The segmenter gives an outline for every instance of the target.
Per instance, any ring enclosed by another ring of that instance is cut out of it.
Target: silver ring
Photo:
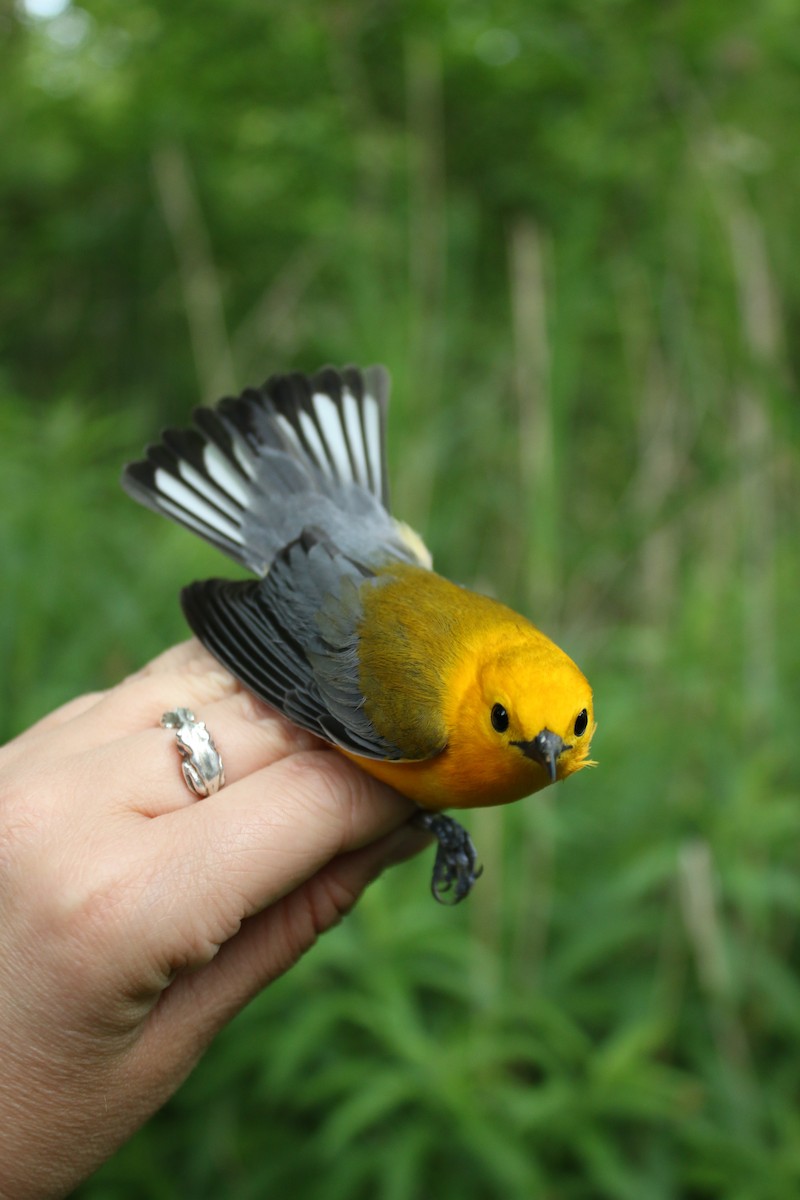
[[[204,722],[196,720],[193,712],[185,708],[177,708],[162,715],[160,723],[163,728],[175,729],[177,747],[182,759],[182,772],[189,790],[203,799],[215,793],[224,785],[225,779],[223,763],[212,738]]]

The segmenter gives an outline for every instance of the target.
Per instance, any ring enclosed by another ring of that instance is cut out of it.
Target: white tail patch
[[[306,412],[301,410],[297,415],[304,435],[310,447],[312,453],[318,466],[324,470],[329,466],[329,461],[322,441],[311,416]]]
[[[203,452],[203,460],[209,476],[231,497],[240,505],[246,508],[250,499],[248,489],[224,453],[214,443],[208,443]]]
[[[232,442],[234,456],[241,467],[250,478],[255,478],[257,471],[257,458],[244,441],[238,438],[234,438]]]
[[[349,441],[356,463],[356,480],[365,487],[369,489],[369,472],[366,448],[364,442],[364,431],[362,427],[356,398],[349,389],[345,388],[343,393],[344,422]]]
[[[171,506],[165,503],[164,508],[171,508],[171,515],[201,531],[203,525],[219,533],[225,538],[238,544],[244,544],[239,527],[201,497],[197,492],[160,467],[155,469],[154,480],[156,489],[163,499],[174,502]],[[208,482],[193,469],[188,468],[198,481],[203,491],[208,492]],[[187,464],[180,462],[180,468],[182,472],[187,468]],[[229,504],[225,510],[235,516]]]
[[[375,397],[370,394],[365,394],[362,412],[364,428],[364,440],[368,459],[372,470],[375,493],[379,496],[383,494],[384,482],[382,474],[381,417],[380,406]]]
[[[185,460],[178,460],[177,466],[181,477],[189,486],[213,504],[219,508],[234,520],[238,520],[238,513],[229,496],[217,488],[211,480],[198,471]]]
[[[342,481],[349,481],[353,479],[353,470],[343,429],[340,411],[331,397],[324,393],[314,393],[313,398],[314,409],[337,474]]]
[[[288,444],[300,460],[304,460],[308,457],[299,439],[296,432],[289,421],[281,414],[277,414],[274,418],[275,425],[279,427],[282,434]]]

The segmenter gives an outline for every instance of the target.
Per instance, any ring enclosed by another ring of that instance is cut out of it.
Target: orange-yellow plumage
[[[571,659],[531,623],[499,602],[458,586],[431,571],[398,563],[384,571],[380,586],[368,591],[360,631],[360,675],[366,713],[380,734],[388,736],[408,753],[402,761],[378,760],[347,754],[367,771],[427,808],[487,806],[514,801],[551,783],[547,768],[519,748],[547,728],[565,743],[556,761],[556,777],[560,780],[586,765],[594,726],[591,686]],[[509,714],[509,727],[502,733],[492,727],[491,712],[497,703]],[[586,711],[586,729],[576,736],[575,720]]]

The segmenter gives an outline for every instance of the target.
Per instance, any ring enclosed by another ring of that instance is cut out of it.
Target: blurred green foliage
[[[397,512],[423,530],[444,573],[499,594],[532,616],[577,658],[596,687],[598,769],[519,806],[470,815],[486,871],[468,904],[449,912],[427,897],[428,862],[409,864],[375,885],[352,916],[234,1022],[165,1110],[79,1192],[81,1200],[256,1197],[563,1200],[788,1200],[800,1194],[800,775],[794,723],[800,715],[800,635],[796,615],[800,433],[798,416],[800,21],[786,1],[418,0],[172,1],[86,0],[45,18],[1,4],[0,309],[0,735],[9,736],[78,690],[106,686],[184,633],[175,594],[187,579],[225,569],[213,551],[133,506],[118,489],[119,467],[167,422],[185,421],[191,405],[288,367],[385,360],[395,377],[390,450]]]

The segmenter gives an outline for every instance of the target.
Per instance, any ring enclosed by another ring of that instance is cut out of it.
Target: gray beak
[[[571,748],[563,742],[560,736],[545,728],[532,739],[525,741],[519,741],[512,743],[521,749],[524,754],[541,764],[548,772],[551,782],[555,782],[557,777],[557,761],[560,754],[566,749]]]

